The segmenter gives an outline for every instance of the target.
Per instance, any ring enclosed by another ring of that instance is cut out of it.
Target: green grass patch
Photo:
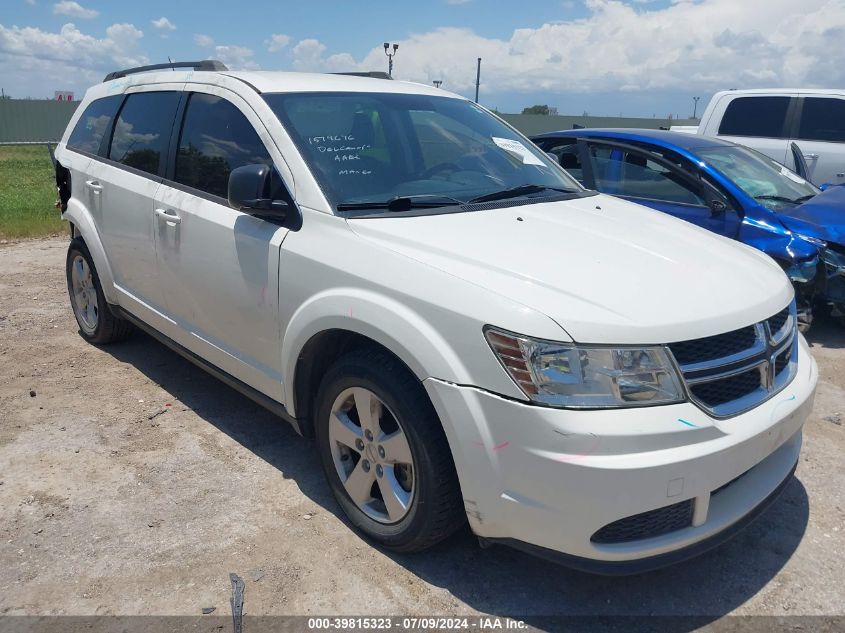
[[[54,206],[57,197],[54,172],[46,145],[18,145],[14,146],[0,146],[0,239],[44,236],[65,230],[58,211]]]

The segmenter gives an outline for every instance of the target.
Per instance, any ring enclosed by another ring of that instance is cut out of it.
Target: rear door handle
[[[160,220],[163,220],[170,224],[176,225],[181,223],[181,218],[172,211],[161,209],[156,209],[155,213]]]
[[[94,180],[89,180],[85,183],[88,188],[96,193],[102,192],[103,187],[98,181]]]

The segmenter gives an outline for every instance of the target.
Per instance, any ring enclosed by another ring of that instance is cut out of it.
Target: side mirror
[[[281,200],[273,200],[269,198],[273,168],[265,164],[252,164],[236,168],[230,173],[228,185],[228,203],[234,209],[258,217],[268,219],[284,220],[290,208],[289,202]]]
[[[711,215],[715,217],[723,215],[727,211],[728,207],[724,201],[718,199],[714,199],[709,202],[709,206],[711,210]]]
[[[834,185],[830,184],[832,183],[824,183],[818,186],[818,188],[822,191],[825,191]]]

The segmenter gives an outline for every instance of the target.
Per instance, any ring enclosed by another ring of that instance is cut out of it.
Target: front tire
[[[123,340],[131,334],[134,328],[128,321],[116,317],[111,311],[107,303],[92,259],[85,243],[79,236],[71,241],[67,254],[66,267],[67,285],[72,308],[79,327],[80,334],[89,342],[95,344],[106,344]]]
[[[452,534],[466,519],[456,472],[443,428],[421,384],[395,357],[379,349],[361,349],[343,356],[326,373],[317,395],[315,433],[322,464],[331,489],[350,521],[367,537],[395,551],[410,552],[423,550]]]

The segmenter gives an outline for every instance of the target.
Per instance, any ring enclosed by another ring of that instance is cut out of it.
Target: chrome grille
[[[675,343],[668,346],[680,368],[692,401],[715,417],[730,417],[751,409],[781,390],[794,377],[797,360],[797,327],[796,307],[794,302],[765,321],[719,335]]]

